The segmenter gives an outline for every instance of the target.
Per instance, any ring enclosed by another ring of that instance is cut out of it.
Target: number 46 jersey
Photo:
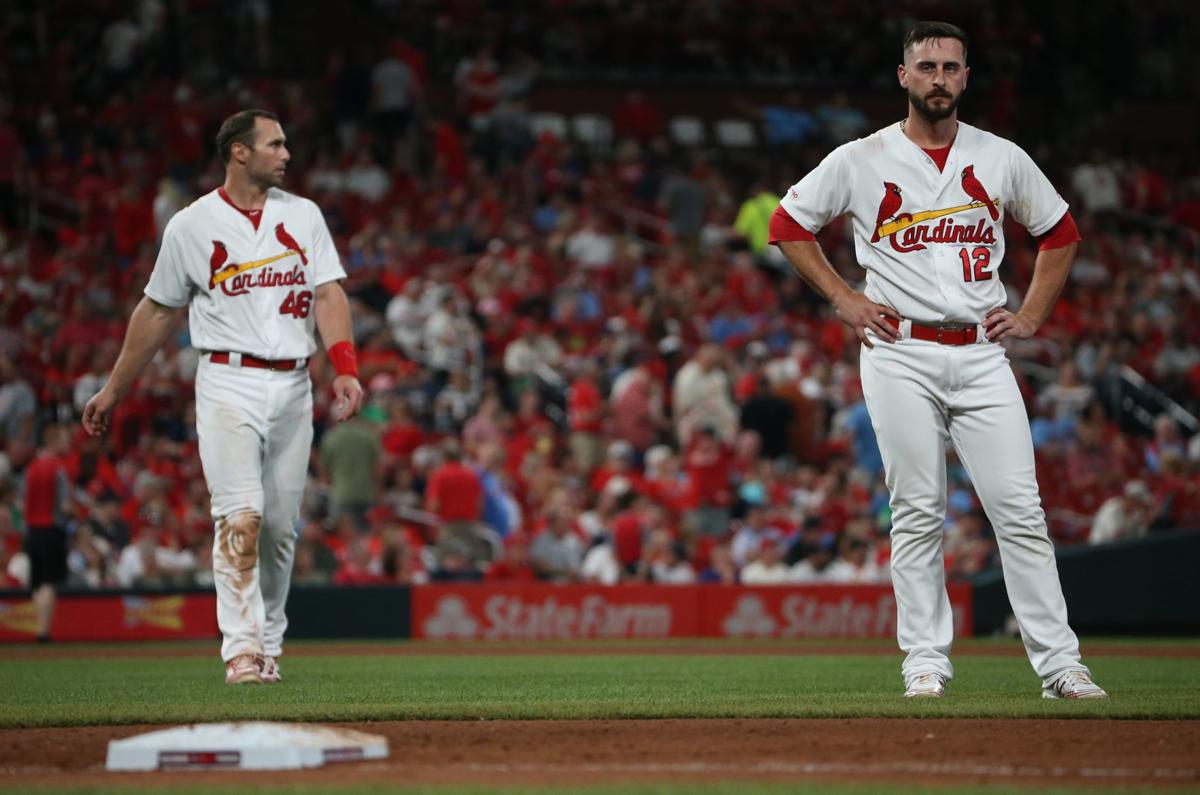
[[[221,188],[205,195],[176,214],[167,224],[155,266],[144,293],[164,306],[181,307],[190,303],[189,318],[192,345],[202,350],[238,352],[268,359],[306,358],[316,352],[314,294],[317,285],[346,277],[320,209],[312,201],[272,187],[262,211],[245,211],[233,205]]]
[[[930,155],[904,135],[899,123],[835,149],[781,199],[780,205],[801,226],[813,234],[844,212],[851,215],[857,260],[867,271],[865,295],[873,301],[891,307],[908,319],[923,323],[979,324],[988,310],[1006,304],[1006,293],[996,273],[1004,254],[1003,220],[1009,214],[1036,237],[1050,230],[1067,213],[1067,204],[1024,150],[1006,140],[961,122],[942,170]]]

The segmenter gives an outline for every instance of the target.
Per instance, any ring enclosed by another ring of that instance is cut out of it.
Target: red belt
[[[978,339],[978,326],[952,328],[934,327],[911,322],[910,338],[925,341],[929,341],[947,345],[959,346],[975,344]],[[885,320],[899,331],[900,322],[889,316],[885,316]]]
[[[243,354],[241,354],[241,366],[260,369],[266,369],[276,371],[288,371],[302,369],[307,366],[308,359],[266,360]],[[227,352],[213,352],[210,356],[210,361],[217,364],[230,364],[231,354]]]

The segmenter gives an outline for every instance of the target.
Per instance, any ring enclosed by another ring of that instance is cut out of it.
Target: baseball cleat
[[[916,675],[908,684],[905,694],[905,698],[940,698],[944,696],[946,680],[942,675],[933,672]]]
[[[263,680],[260,673],[259,659],[256,655],[244,654],[233,658],[226,663],[226,684],[235,684],[254,683],[261,684]]]
[[[281,681],[282,677],[277,657],[269,656],[263,656],[260,660],[260,675],[262,683],[277,683]]]
[[[1047,686],[1043,688],[1042,697],[1046,699],[1101,699],[1108,698],[1108,693],[1094,683],[1087,672],[1080,670],[1069,670],[1062,673]]]

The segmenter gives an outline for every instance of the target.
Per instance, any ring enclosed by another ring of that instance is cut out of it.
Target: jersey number
[[[297,292],[293,291],[288,293],[279,309],[280,314],[285,315],[291,315],[296,318],[300,319],[307,318],[310,312],[312,299],[312,293],[309,291],[303,291]]]
[[[990,249],[980,246],[973,249],[969,255],[966,248],[960,249],[960,259],[962,264],[964,281],[968,283],[975,281],[992,280],[993,274],[987,268],[990,263]]]

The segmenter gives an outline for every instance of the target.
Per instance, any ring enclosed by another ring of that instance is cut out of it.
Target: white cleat
[[[265,656],[260,659],[260,678],[263,683],[276,683],[281,682],[282,677],[280,668],[277,657],[269,656]]]
[[[244,654],[233,658],[226,663],[226,673],[225,682],[230,685],[252,683],[260,685],[263,681],[260,672],[259,658],[255,655]]]
[[[1060,674],[1050,685],[1043,688],[1042,697],[1046,699],[1101,699],[1108,698],[1107,692],[1093,682],[1088,673],[1080,670],[1069,670]]]
[[[941,674],[931,672],[917,675],[908,684],[905,694],[905,698],[940,698],[944,696],[946,680]]]

